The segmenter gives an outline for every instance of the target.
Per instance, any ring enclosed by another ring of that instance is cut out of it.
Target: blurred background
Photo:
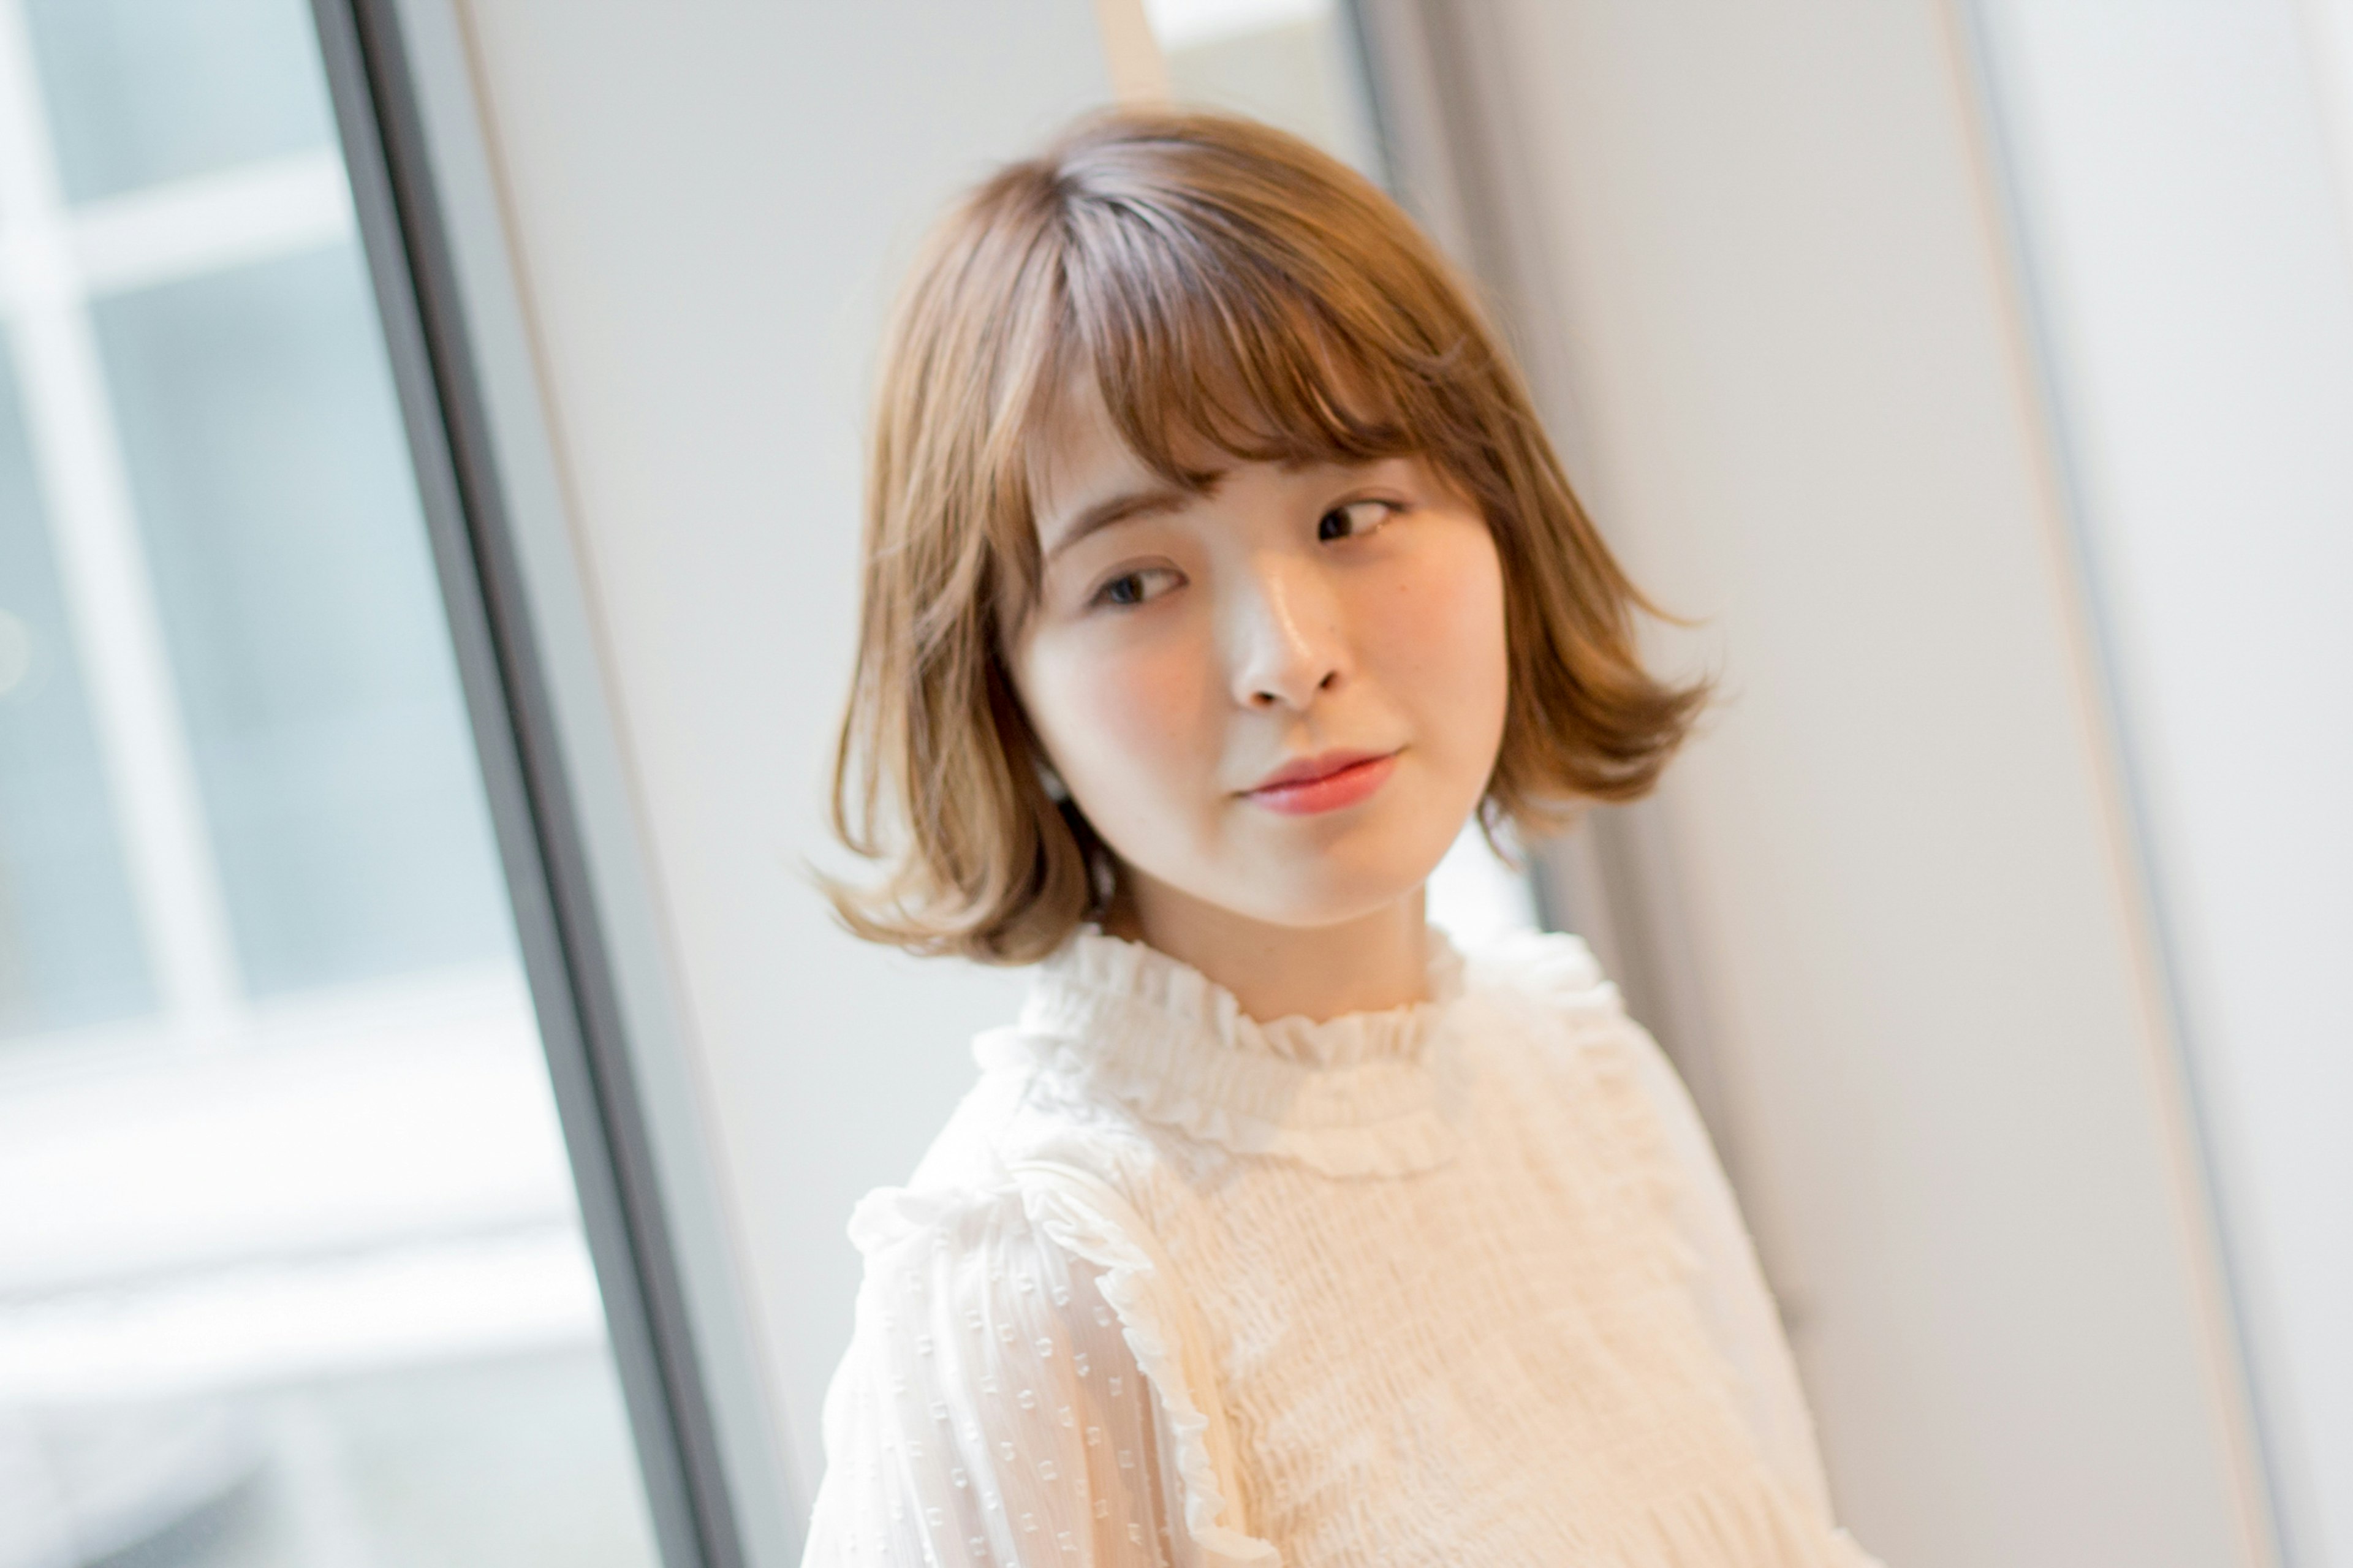
[[[298,0],[10,0],[0,16],[0,1564],[96,1564],[650,1563],[632,1454],[507,904],[309,10]]]
[[[863,400],[888,293],[947,195],[1114,97],[1209,104],[1294,130],[1390,188],[1465,271],[1521,355],[1578,488],[1639,582],[1691,626],[1655,628],[1662,662],[1719,672],[1725,700],[1660,795],[1503,865],[1469,834],[1433,882],[1432,910],[1465,942],[1539,922],[1584,933],[1685,1074],[1735,1180],[1798,1351],[1843,1518],[1890,1564],[2353,1564],[2353,0],[881,0],[865,6],[482,0],[0,0],[0,1566],[790,1563],[822,1461],[817,1411],[850,1322],[849,1204],[907,1172],[973,1074],[965,1042],[1008,1012],[1019,981],[861,949],[813,893],[824,754],[848,670]]]

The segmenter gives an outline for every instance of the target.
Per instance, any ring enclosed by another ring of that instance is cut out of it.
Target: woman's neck
[[[1234,994],[1245,1015],[1263,1022],[1296,1015],[1321,1021],[1351,1013],[1385,1010],[1426,999],[1427,934],[1421,889],[1363,917],[1330,926],[1301,928],[1254,921],[1145,878],[1127,877],[1105,926],[1112,933],[1144,942],[1198,970]]]

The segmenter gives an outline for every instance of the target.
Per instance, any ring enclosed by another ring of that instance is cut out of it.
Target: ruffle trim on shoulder
[[[1214,1393],[1196,1382],[1215,1375],[1187,1306],[1164,1265],[1102,1203],[1075,1196],[1057,1176],[1011,1175],[987,1186],[923,1191],[900,1187],[877,1187],[857,1204],[849,1226],[850,1239],[869,1259],[912,1243],[950,1248],[965,1238],[964,1226],[1018,1203],[1027,1221],[1071,1255],[1102,1270],[1096,1286],[1120,1323],[1122,1336],[1159,1402],[1182,1489],[1181,1510],[1187,1533],[1199,1550],[1202,1568],[1280,1568],[1280,1553],[1272,1544],[1234,1525],[1240,1508],[1222,1415],[1213,1422]]]
[[[1620,1006],[1617,987],[1605,977],[1588,943],[1582,938],[1567,932],[1525,931],[1510,933],[1482,945],[1468,962],[1474,984],[1482,990],[1492,985],[1508,986],[1554,1005],[1577,1010],[1617,1011]]]
[[[1103,1270],[1097,1287],[1120,1321],[1124,1338],[1162,1405],[1184,1491],[1183,1509],[1187,1531],[1210,1564],[1229,1568],[1279,1568],[1280,1553],[1271,1543],[1226,1521],[1240,1510],[1230,1455],[1217,1452],[1224,1441],[1221,1420],[1215,1425],[1195,1387],[1192,1373],[1212,1377],[1212,1369],[1198,1365],[1207,1347],[1187,1344],[1188,1310],[1160,1263],[1114,1220],[1050,1184],[1025,1184],[1025,1204],[1034,1224],[1071,1253]]]
[[[848,1237],[862,1256],[871,1258],[914,1236],[935,1231],[944,1236],[948,1222],[987,1206],[1015,1189],[1009,1181],[1002,1185],[981,1189],[921,1190],[897,1186],[878,1187],[868,1192],[854,1206],[847,1227]]]

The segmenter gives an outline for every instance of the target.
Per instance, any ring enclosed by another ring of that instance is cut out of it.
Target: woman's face
[[[1484,792],[1501,742],[1508,686],[1504,599],[1498,552],[1478,508],[1421,459],[1399,458],[1353,468],[1210,460],[1223,476],[1204,496],[1172,489],[1122,444],[1098,399],[1084,396],[1057,426],[1039,464],[1037,521],[1044,563],[1040,598],[1008,654],[1015,684],[1034,729],[1071,795],[1122,864],[1139,908],[1171,891],[1251,920],[1288,927],[1329,926],[1369,915],[1419,890]]]

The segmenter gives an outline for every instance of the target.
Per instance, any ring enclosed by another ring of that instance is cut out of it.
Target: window
[[[1359,56],[1343,0],[1148,0],[1145,15],[1166,59],[1171,89],[1179,101],[1249,115],[1299,135],[1377,180],[1384,176]]]
[[[0,0],[0,1563],[192,1564],[558,1562],[633,1568],[655,1560],[651,1528],[517,942],[309,11],[299,0]]]

